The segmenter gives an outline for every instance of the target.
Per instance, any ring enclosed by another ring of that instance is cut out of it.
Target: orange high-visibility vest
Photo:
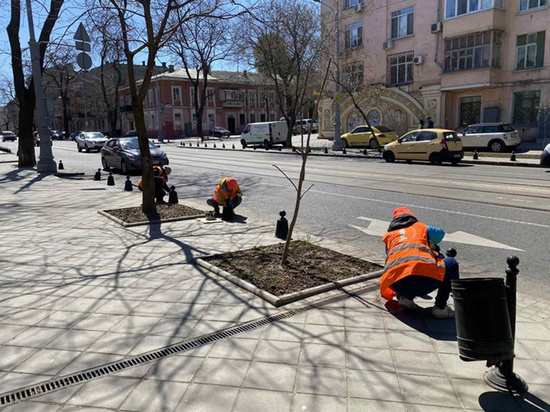
[[[232,178],[223,178],[216,187],[213,193],[213,199],[219,204],[225,206],[227,200],[232,201],[238,193],[238,185],[236,179]],[[223,190],[222,186],[225,183],[228,190]]]
[[[159,166],[154,165],[152,169],[153,169],[153,173],[154,175],[156,170],[158,176],[163,178],[163,184],[167,183],[168,179],[168,178],[163,169]],[[142,190],[143,182],[141,178],[138,183],[138,187],[141,191]]]
[[[417,222],[408,227],[387,232],[383,238],[383,242],[386,244],[387,252],[385,271],[380,280],[380,293],[385,299],[390,300],[393,298],[393,290],[390,286],[399,280],[411,275],[429,277],[442,281],[445,274],[445,266],[444,262],[429,246],[428,233],[427,226],[421,222]]]

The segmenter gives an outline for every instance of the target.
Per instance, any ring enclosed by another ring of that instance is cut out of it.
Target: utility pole
[[[32,13],[31,0],[26,0],[27,11],[29,26],[29,46],[31,55],[32,67],[36,104],[38,115],[38,130],[40,138],[40,149],[39,160],[37,163],[37,173],[51,174],[57,172],[57,167],[53,157],[51,138],[51,133],[47,123],[47,115],[46,102],[44,97],[40,61],[40,52],[39,45],[36,41],[35,37]]]

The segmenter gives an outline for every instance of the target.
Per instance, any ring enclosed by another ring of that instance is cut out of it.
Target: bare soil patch
[[[281,259],[284,243],[259,247],[203,258],[203,260],[276,296],[280,296],[310,288],[376,271],[382,269],[380,265],[337,252],[305,241],[292,241],[287,264],[281,266]]]
[[[141,206],[117,209],[107,210],[104,212],[126,223],[135,223],[151,221],[159,221],[196,216],[204,216],[206,212],[181,204],[160,204],[156,206],[157,212],[154,214],[146,214],[142,211]]]

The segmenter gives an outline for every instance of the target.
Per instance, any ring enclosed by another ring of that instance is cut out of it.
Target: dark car
[[[141,156],[137,137],[118,137],[109,139],[105,145],[101,149],[101,159],[102,165],[105,170],[109,170],[109,168],[113,168],[120,169],[124,175],[130,171],[141,169]],[[151,154],[153,165],[159,165],[164,166],[169,164],[168,158],[165,152],[149,141],[149,149]]]
[[[137,130],[131,130],[127,131],[124,135],[124,137],[137,137],[138,135]]]
[[[1,132],[2,136],[2,140],[3,142],[8,141],[15,141],[17,137],[12,131],[3,131]]]
[[[550,167],[550,144],[548,144],[544,149],[541,155],[540,161],[540,165],[546,167]]]
[[[217,137],[230,137],[230,131],[222,127],[218,126],[210,130],[210,136]]]
[[[70,140],[75,141],[76,141],[76,137],[81,133],[83,132],[81,131],[76,131],[70,134]]]

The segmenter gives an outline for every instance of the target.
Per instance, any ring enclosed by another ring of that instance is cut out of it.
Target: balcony
[[[466,14],[443,21],[443,38],[455,37],[472,33],[490,30],[506,30],[507,23],[504,10],[494,8],[486,10]]]
[[[493,87],[501,82],[501,70],[497,68],[488,67],[486,68],[475,69],[444,73],[441,77],[441,90],[444,91],[456,90],[474,88],[478,88]]]

